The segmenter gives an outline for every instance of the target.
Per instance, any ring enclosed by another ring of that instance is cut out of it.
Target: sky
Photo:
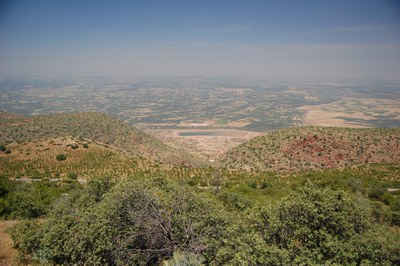
[[[162,1],[142,0],[132,1],[116,0],[0,0],[0,75],[61,74],[111,75],[116,74],[166,76],[217,76],[221,75],[265,78],[277,76],[282,77],[350,78],[361,79],[400,80],[400,0],[325,0],[311,1],[285,0],[275,1],[261,0],[226,1],[218,0],[166,0]]]

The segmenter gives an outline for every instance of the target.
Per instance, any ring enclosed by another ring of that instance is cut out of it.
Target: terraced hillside
[[[400,128],[388,129],[357,129],[322,127],[302,127],[279,130],[264,136],[254,138],[230,150],[220,158],[220,162],[223,166],[228,168],[261,171],[284,171],[289,172],[307,170],[341,168],[356,165],[381,162],[399,164],[400,162]]]
[[[0,127],[0,140],[2,143],[25,142],[53,138],[73,136],[79,138],[88,139],[97,143],[107,145],[115,149],[120,150],[131,156],[135,156],[154,161],[178,165],[196,165],[201,162],[193,156],[187,154],[182,151],[172,148],[164,144],[152,136],[137,129],[111,116],[99,113],[77,113],[71,114],[22,117],[2,112],[0,115],[1,126]]]
[[[0,172],[7,177],[19,179],[22,181],[25,179],[35,179],[37,180],[45,178],[54,179],[71,179],[88,180],[100,176],[110,176],[118,178],[123,178],[134,175],[138,172],[155,166],[152,162],[141,158],[128,156],[123,152],[101,145],[73,137],[60,137],[21,143],[14,143],[7,145],[7,149],[11,151],[10,153],[0,152]]]

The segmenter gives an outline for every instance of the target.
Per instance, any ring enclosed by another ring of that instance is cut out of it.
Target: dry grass
[[[0,221],[0,265],[19,265],[18,260],[18,254],[17,250],[13,248],[13,242],[9,235],[6,232],[7,229],[16,224],[17,221]]]

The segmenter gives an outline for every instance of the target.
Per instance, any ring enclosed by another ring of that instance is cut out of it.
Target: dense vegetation
[[[318,127],[302,127],[300,128],[289,128],[276,131],[264,136],[254,138],[231,150],[222,156],[221,163],[224,167],[230,168],[260,171],[296,171],[320,169],[331,169],[355,165],[384,162],[389,163],[400,163],[400,128],[374,128],[360,129],[340,128]]]
[[[0,217],[13,219],[36,218],[45,216],[49,211],[53,203],[62,195],[74,191],[80,190],[83,187],[78,183],[71,180],[66,180],[62,182],[52,182],[48,180],[43,180],[31,183],[10,181],[8,177],[0,176]]]
[[[73,193],[59,200],[45,220],[36,221],[32,220],[18,224],[11,232],[17,248],[24,254],[41,263],[60,264],[81,264],[136,265],[155,264],[165,260],[185,259],[194,262],[214,265],[229,264],[262,265],[317,264],[357,264],[364,263],[395,264],[400,262],[400,236],[398,227],[392,226],[379,209],[359,191],[355,193],[309,182],[295,188],[286,196],[273,202],[262,197],[256,200],[247,198],[241,193],[236,193],[236,197],[226,197],[234,191],[226,187],[219,191],[202,190],[172,181],[164,177],[152,178],[143,178],[138,177],[111,184],[109,180],[92,181],[83,192]],[[249,200],[248,206],[236,205],[240,201]]]
[[[91,180],[85,188],[70,184],[63,196],[54,197],[51,204],[38,204],[44,207],[41,213],[27,212],[17,215],[17,211],[7,213],[8,217],[30,218],[39,216],[43,219],[20,222],[11,232],[16,246],[21,253],[21,258],[41,263],[60,264],[155,264],[161,261],[190,261],[195,265],[202,263],[213,265],[227,264],[266,265],[276,265],[321,263],[356,264],[364,263],[397,264],[400,257],[400,218],[400,206],[399,191],[390,192],[387,188],[400,187],[397,178],[400,168],[385,164],[352,169],[304,173],[282,176],[271,174],[256,177],[246,172],[231,173],[229,180],[222,178],[223,173],[210,168],[204,174],[209,175],[210,181],[202,186],[193,178],[185,178],[195,169],[186,169],[180,178],[176,178],[178,171],[161,171],[141,174],[121,181],[106,177]],[[11,189],[5,195],[6,199],[12,201],[14,196],[25,192],[25,202],[31,202],[32,196],[42,195],[54,186],[59,192],[63,185],[44,180],[25,184],[3,179]]]

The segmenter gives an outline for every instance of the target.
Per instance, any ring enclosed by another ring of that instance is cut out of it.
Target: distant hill
[[[24,118],[24,116],[18,114],[7,112],[0,110],[0,122],[3,126],[4,123],[15,122],[19,120]]]
[[[363,164],[384,162],[400,164],[400,128],[388,129],[375,128],[367,129],[333,128],[329,127],[302,127],[300,128],[290,128],[276,131],[264,136],[254,138],[232,149],[222,156],[219,161],[225,167],[235,169],[240,169],[260,171],[284,171],[288,172],[305,170],[326,169],[331,169]]]
[[[105,144],[115,149],[123,151],[131,156],[136,156],[155,161],[173,164],[190,166],[199,164],[199,160],[193,156],[189,155],[184,152],[173,148],[166,145],[154,137],[111,116],[99,113],[80,113],[68,114],[46,115],[23,117],[1,111],[0,116],[0,143],[27,142],[37,140],[44,140],[50,138],[73,136],[80,138],[88,139],[99,144]]]

